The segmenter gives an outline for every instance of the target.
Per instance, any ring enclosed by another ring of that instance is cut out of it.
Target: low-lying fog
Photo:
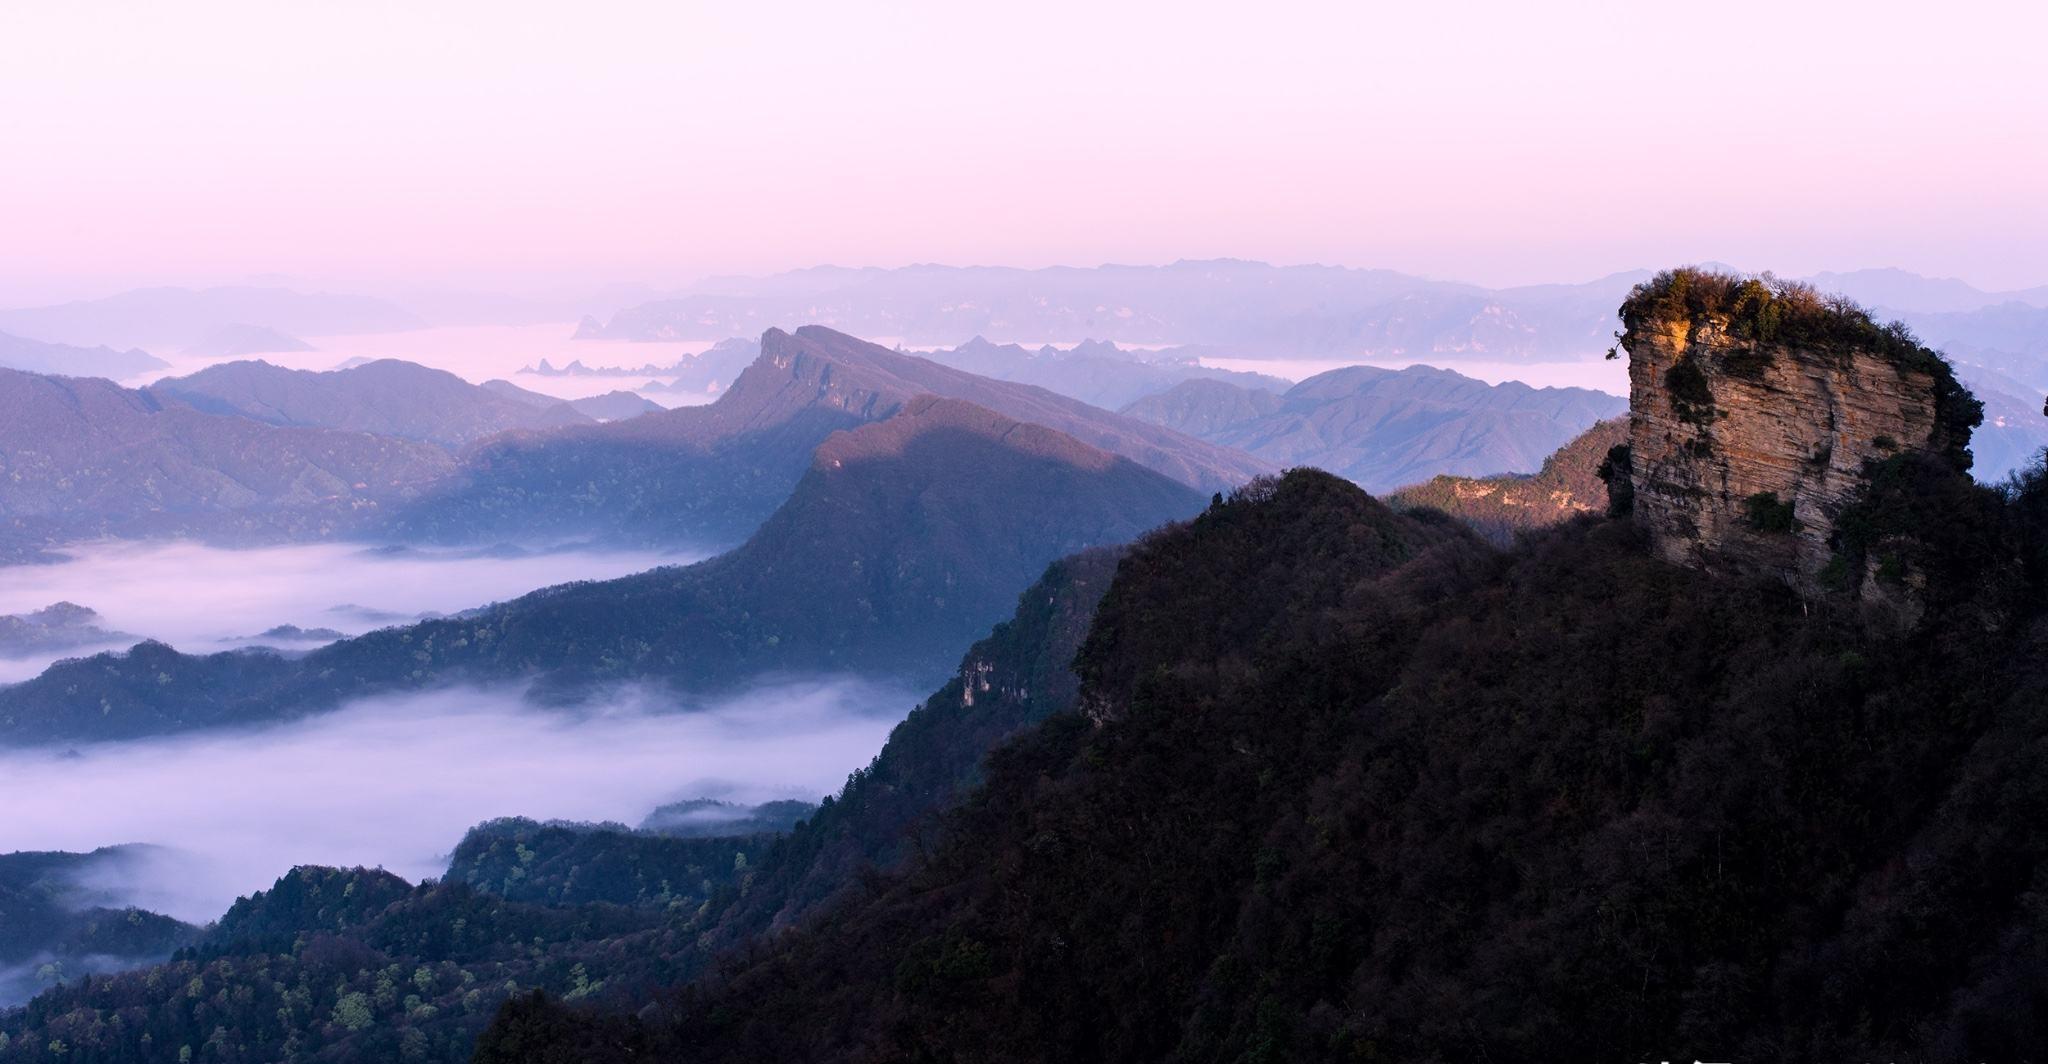
[[[344,543],[228,550],[186,542],[113,542],[66,547],[71,560],[51,565],[0,568],[0,615],[25,614],[63,600],[98,610],[102,629],[164,641],[183,651],[198,653],[251,645],[251,638],[282,624],[354,634],[416,618],[421,612],[453,613],[567,581],[608,578],[701,559],[702,554],[575,550],[507,556],[429,549],[377,550]],[[0,684],[33,677],[54,660],[109,648],[100,644],[0,660]],[[288,649],[306,649],[321,640],[290,642],[272,638],[253,641]]]
[[[576,322],[509,326],[448,326],[389,333],[300,337],[315,350],[244,355],[295,370],[328,371],[352,360],[393,358],[445,370],[474,383],[503,378],[529,390],[563,399],[579,399],[616,390],[634,390],[651,379],[669,383],[673,375],[544,376],[519,372],[545,359],[557,367],[579,360],[591,367],[637,368],[648,365],[665,366],[710,347],[715,341],[644,343],[572,339]],[[232,359],[155,350],[150,353],[171,362],[171,367],[122,382],[132,386],[170,376],[181,376]],[[642,394],[659,404],[670,407],[708,402],[715,396],[657,390]]]
[[[702,706],[686,706],[637,690],[624,691],[597,710],[570,714],[527,707],[516,689],[458,689],[371,700],[299,723],[270,728],[68,748],[0,750],[0,850],[89,850],[114,843],[152,843],[167,849],[118,873],[126,881],[92,884],[131,904],[201,923],[218,918],[237,896],[267,887],[295,864],[381,866],[412,880],[440,874],[467,827],[509,815],[634,823],[665,802],[703,796],[750,802],[830,794],[879,750],[890,729],[917,701],[910,692],[863,682],[830,679],[776,684]]]

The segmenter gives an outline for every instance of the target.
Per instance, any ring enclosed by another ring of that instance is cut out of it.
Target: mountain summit
[[[1650,531],[1660,553],[1674,561],[1773,573],[1803,587],[1863,585],[1865,572],[1842,572],[1842,519],[1885,468],[1928,462],[1964,473],[1972,463],[1967,448],[1982,407],[1958,382],[1945,360],[1919,344],[1902,326],[1881,326],[1854,304],[1825,298],[1809,286],[1688,269],[1667,272],[1636,288],[1622,309],[1631,378],[1630,477],[1636,521]],[[1861,561],[1875,578],[1880,562],[1874,554]]]

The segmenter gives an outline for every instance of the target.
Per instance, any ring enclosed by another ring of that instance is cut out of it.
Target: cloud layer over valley
[[[251,638],[283,624],[353,634],[413,619],[423,613],[454,613],[567,581],[616,577],[660,566],[697,561],[701,555],[622,551],[565,551],[516,555],[415,549],[380,551],[346,543],[229,550],[187,542],[102,542],[69,548],[70,560],[55,565],[6,568],[0,587],[0,615],[25,614],[63,600],[97,610],[102,628],[168,643],[190,654],[261,644],[300,650],[317,642]],[[53,660],[110,648],[90,646],[16,658],[0,657],[0,683],[18,682],[36,675]]]
[[[264,888],[295,864],[381,866],[412,880],[438,874],[468,826],[508,815],[636,823],[659,804],[700,795],[743,801],[821,797],[870,759],[917,697],[902,689],[824,678],[765,685],[704,706],[681,706],[631,689],[576,715],[539,710],[523,703],[520,690],[460,688],[366,701],[303,723],[265,729],[69,748],[0,750],[0,850],[88,850],[115,843],[144,842],[165,848],[100,887],[118,901],[201,923],[218,917],[236,896]]]

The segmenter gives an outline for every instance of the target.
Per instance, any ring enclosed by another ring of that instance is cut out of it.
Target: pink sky
[[[2005,3],[1014,3],[207,2],[32,2],[0,5],[0,305],[143,283],[220,283],[273,272],[333,284],[425,283],[517,287],[626,280],[675,285],[706,273],[759,272],[812,264],[1153,262],[1220,255],[1384,267],[1490,283],[1582,279],[1618,269],[1711,258],[1790,274],[1891,264],[1996,288],[2048,284],[2048,81],[2038,50],[2048,31],[2041,4]]]

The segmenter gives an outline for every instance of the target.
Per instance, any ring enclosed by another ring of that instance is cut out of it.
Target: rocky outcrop
[[[1628,464],[1635,520],[1649,531],[1658,550],[1673,562],[1777,576],[1804,590],[1861,588],[1869,580],[1839,571],[1837,521],[1862,494],[1874,464],[1918,453],[1967,471],[1969,432],[1978,419],[1976,403],[1956,382],[1946,363],[1897,326],[1881,327],[1855,306],[1796,285],[1687,270],[1665,273],[1636,289],[1622,309],[1632,384]]]

